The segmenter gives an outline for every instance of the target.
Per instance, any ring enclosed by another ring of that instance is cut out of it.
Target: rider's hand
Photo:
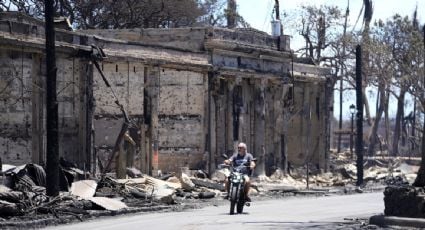
[[[250,165],[250,169],[253,170],[254,170],[255,166],[256,166],[254,162],[251,162]]]
[[[224,160],[224,164],[229,165],[230,163],[230,161],[228,160]]]

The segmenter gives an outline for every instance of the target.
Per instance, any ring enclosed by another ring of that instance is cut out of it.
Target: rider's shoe
[[[227,200],[229,199],[229,195],[227,193],[225,197],[223,198]]]
[[[247,201],[245,202],[251,202],[251,198],[247,196],[246,196],[245,200]]]

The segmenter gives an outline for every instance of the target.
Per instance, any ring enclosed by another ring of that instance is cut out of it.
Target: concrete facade
[[[57,29],[58,92],[60,127],[60,155],[93,172],[99,167],[104,167],[111,157],[119,133],[124,121],[123,115],[115,100],[120,102],[130,118],[129,131],[136,144],[135,165],[145,173],[175,172],[184,167],[212,170],[222,161],[221,154],[234,152],[237,141],[247,142],[248,150],[258,158],[257,174],[269,174],[279,167],[284,167],[285,158],[292,165],[313,164],[326,169],[329,129],[329,99],[332,94],[326,83],[331,70],[300,62],[291,54],[288,36],[277,38],[252,30],[233,30],[213,28],[181,28],[183,29],[97,30],[73,32]],[[44,35],[43,23],[19,14],[0,14],[0,156],[4,163],[20,164],[32,161],[43,164],[45,149],[45,103],[44,90],[45,81],[43,57]],[[100,62],[100,67],[111,87],[107,87],[99,72],[93,65],[91,44],[101,48],[107,57]]]

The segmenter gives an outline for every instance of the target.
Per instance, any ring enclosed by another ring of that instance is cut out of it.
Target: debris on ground
[[[94,178],[88,173],[69,163],[61,164],[61,191],[59,197],[46,197],[46,175],[42,166],[34,164],[28,164],[20,166],[2,165],[0,192],[0,218],[7,221],[12,221],[49,219],[56,223],[65,223],[71,220],[83,220],[94,216],[105,215],[110,212],[118,212],[122,213],[170,209],[175,210],[177,206],[183,206],[216,199],[222,199],[226,194],[224,183],[230,173],[228,169],[218,169],[209,176],[205,171],[182,168],[182,172],[172,172],[164,173],[158,178],[147,175],[134,168],[127,168],[127,179],[116,179],[113,175],[107,174]],[[290,195],[323,195],[334,192],[349,193],[362,193],[369,188],[382,188],[388,186],[408,186],[416,174],[419,166],[409,164],[399,158],[385,159],[369,159],[365,161],[364,172],[365,185],[361,187],[356,186],[356,170],[355,161],[349,154],[332,155],[330,169],[327,173],[309,165],[298,167],[292,166],[288,172],[284,172],[278,168],[269,176],[264,175],[253,177],[251,185],[250,196],[259,197],[272,197]]]

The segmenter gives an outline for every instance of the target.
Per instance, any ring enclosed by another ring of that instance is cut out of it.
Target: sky
[[[421,24],[425,23],[425,0],[373,0],[374,11],[372,21],[380,19],[384,21],[398,13],[403,16],[408,16],[411,18],[416,7],[418,7],[418,19]],[[237,0],[239,14],[253,27],[259,30],[270,33],[271,29],[270,21],[272,20],[272,13],[275,0]],[[363,4],[363,0],[284,0],[280,0],[280,10],[288,13],[294,10],[299,9],[301,5],[314,5],[319,6],[324,4],[329,5],[338,5],[344,13],[349,1],[350,5],[350,13],[348,21],[348,25],[352,25],[346,30],[351,31],[358,17]],[[355,91],[344,93],[343,108],[343,115],[344,119],[349,119],[351,115],[348,108],[350,104],[355,104]],[[285,25],[283,25],[284,34],[293,36],[291,39],[291,49],[295,50],[301,47],[304,43],[300,37],[290,33],[291,31],[285,29]],[[339,91],[335,91],[334,117],[339,117]],[[369,104],[374,105],[375,101],[373,89],[369,89],[368,95],[372,95],[369,99]],[[390,117],[395,117],[396,109],[396,105],[389,108]],[[406,114],[412,110],[412,103],[407,100],[406,107]],[[363,15],[361,15],[355,29],[357,30],[361,28]],[[371,109],[372,116],[374,116],[374,109]],[[394,98],[391,99],[395,102]],[[389,103],[394,105],[395,103]]]
[[[239,12],[252,27],[266,32],[270,32],[271,13],[274,5],[275,0],[237,0],[238,8]],[[374,10],[373,20],[378,19],[386,19],[397,13],[403,16],[405,15],[412,16],[414,9],[418,6],[419,19],[423,24],[425,20],[425,1],[421,0],[373,0]],[[329,5],[336,5],[344,10],[346,9],[348,0],[280,0],[280,10],[283,11],[289,12],[298,8],[302,5],[314,5],[319,6],[324,4]],[[358,16],[364,0],[350,0],[350,14],[349,23],[354,24]]]

